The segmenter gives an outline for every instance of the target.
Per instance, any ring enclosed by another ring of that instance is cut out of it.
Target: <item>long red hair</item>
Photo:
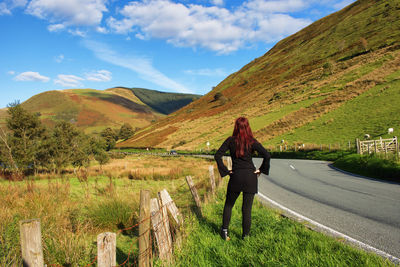
[[[240,117],[236,119],[233,133],[232,137],[233,136],[235,140],[236,150],[236,156],[237,158],[245,156],[245,152],[250,150],[251,146],[254,142],[254,138],[247,118],[243,117]]]

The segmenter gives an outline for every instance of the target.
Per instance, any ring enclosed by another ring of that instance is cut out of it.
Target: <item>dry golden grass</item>
[[[120,231],[125,228],[137,224],[138,220],[140,193],[140,189],[150,189],[152,197],[157,197],[157,192],[166,188],[183,213],[188,212],[193,201],[185,181],[185,175],[192,175],[204,201],[210,189],[208,171],[208,166],[216,164],[206,159],[186,157],[161,157],[141,155],[127,157],[123,159],[114,159],[100,170],[100,166],[94,165],[89,167],[85,173],[78,179],[71,170],[61,177],[55,177],[49,174],[42,174],[37,177],[28,177],[26,181],[14,182],[2,180],[0,186],[0,266],[21,265],[21,260],[19,238],[19,221],[38,217],[41,221],[44,256],[47,264],[57,264],[75,266],[82,266],[91,262],[97,253],[95,241],[97,234],[108,231],[118,232],[117,244],[121,257],[126,256],[132,244],[136,244],[136,230]],[[216,170],[216,177],[219,177]]]

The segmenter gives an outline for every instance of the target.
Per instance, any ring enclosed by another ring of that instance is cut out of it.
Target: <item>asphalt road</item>
[[[259,180],[259,192],[283,206],[317,222],[394,256],[400,259],[400,184],[359,177],[336,170],[329,166],[329,162],[321,161],[276,159],[272,159],[270,176],[260,175]],[[255,163],[258,167],[261,161],[255,158]]]

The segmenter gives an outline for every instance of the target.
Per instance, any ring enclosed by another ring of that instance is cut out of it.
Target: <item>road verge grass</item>
[[[225,241],[220,238],[218,233],[221,222],[224,200],[224,191],[220,190],[216,199],[208,204],[204,205],[203,212],[205,218],[189,217],[186,221],[186,226],[185,230],[187,237],[180,249],[176,250],[174,266],[395,266],[391,262],[376,255],[357,249],[346,244],[342,240],[329,237],[309,229],[300,223],[291,220],[265,207],[260,202],[255,201],[252,214],[252,225],[250,237],[242,241],[241,236],[241,207],[242,197],[240,196],[233,210],[230,230],[231,241]]]
[[[391,160],[380,158],[374,155],[364,155],[352,154],[340,158],[335,161],[333,165],[338,168],[349,172],[358,174],[374,178],[392,181],[400,182],[400,165],[393,160]]]

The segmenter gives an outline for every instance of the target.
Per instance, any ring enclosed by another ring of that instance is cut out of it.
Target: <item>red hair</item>
[[[249,151],[251,146],[254,142],[254,138],[247,118],[243,117],[240,117],[236,119],[233,133],[232,137],[233,136],[235,140],[236,150],[236,156],[237,158],[242,157],[244,156],[246,151]]]

